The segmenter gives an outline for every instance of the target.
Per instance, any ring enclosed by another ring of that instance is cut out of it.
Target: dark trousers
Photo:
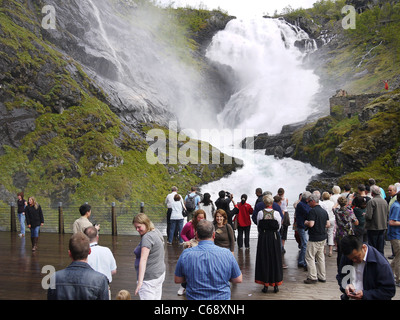
[[[167,210],[167,232],[166,230],[167,234],[167,237],[169,237],[170,225],[170,219],[172,211],[171,207],[170,209],[169,207]]]
[[[384,236],[385,230],[367,230],[368,242],[368,244],[374,247],[375,248],[384,255],[384,247],[385,243]]]
[[[244,227],[238,226],[238,239],[237,237],[238,246],[240,249],[243,245],[243,234],[244,232],[244,237],[245,247],[248,248],[250,247],[250,230],[251,226]]]

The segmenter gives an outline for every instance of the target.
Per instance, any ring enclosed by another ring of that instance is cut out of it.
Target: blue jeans
[[[300,250],[298,258],[298,265],[305,266],[306,266],[305,257],[306,250],[308,239],[308,232],[304,231],[306,230],[302,228],[298,228],[297,231],[299,235],[301,241]]]
[[[23,235],[25,235],[25,214],[19,213],[18,212],[18,217],[20,224],[20,233]]]
[[[173,220],[171,218],[170,222],[170,226],[168,238],[168,242],[171,243],[172,243],[174,234],[176,229],[178,230],[179,238],[179,243],[183,244],[183,240],[180,235],[183,227],[183,219]]]
[[[31,228],[31,236],[32,238],[37,237],[39,237],[40,226],[36,226],[38,227]]]

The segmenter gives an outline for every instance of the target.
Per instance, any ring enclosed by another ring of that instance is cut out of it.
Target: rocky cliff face
[[[0,199],[6,201],[14,200],[16,192],[22,189],[28,194],[34,194],[44,203],[52,202],[113,201],[127,202],[136,199],[151,202],[161,202],[173,175],[175,183],[185,187],[218,179],[239,167],[234,161],[231,165],[162,165],[151,166],[145,158],[149,147],[145,133],[155,126],[166,130],[169,121],[174,120],[183,102],[194,103],[196,96],[188,96],[186,90],[198,86],[196,93],[200,95],[210,89],[210,100],[222,99],[217,86],[213,87],[199,75],[192,78],[192,73],[199,65],[192,65],[196,49],[186,46],[192,40],[175,35],[174,41],[182,40],[183,44],[169,43],[170,33],[161,33],[160,28],[174,27],[161,20],[148,20],[149,15],[162,19],[159,12],[133,5],[126,5],[125,1],[61,1],[3,0],[0,12],[0,124],[4,129],[0,131]],[[42,24],[47,13],[42,13],[43,5],[52,5],[55,10],[56,29],[45,29]],[[212,69],[201,60],[200,67],[204,66],[203,74],[210,74]],[[182,62],[183,57],[187,57],[188,61]]]

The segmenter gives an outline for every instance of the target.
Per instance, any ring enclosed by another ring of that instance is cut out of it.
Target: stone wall
[[[361,112],[364,107],[369,103],[383,94],[383,93],[364,94],[360,95],[350,95],[346,92],[340,89],[337,94],[330,98],[330,115],[334,116],[333,115],[333,107],[338,106],[343,106],[343,116],[351,117],[357,113]]]

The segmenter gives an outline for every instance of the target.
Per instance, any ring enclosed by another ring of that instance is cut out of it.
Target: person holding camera
[[[94,225],[89,221],[89,217],[91,216],[91,206],[88,204],[83,204],[79,209],[81,216],[81,217],[76,220],[73,224],[72,228],[74,234],[78,232],[80,232],[84,233],[85,229],[89,227],[93,226],[99,231],[100,227],[101,226],[96,224]]]
[[[236,211],[231,212],[230,208],[230,204],[231,202],[235,205],[233,201],[233,194],[230,193],[223,190],[221,190],[218,195],[219,195],[219,198],[215,201],[216,209],[221,209],[225,211],[227,213],[228,217],[228,224],[230,224],[233,228],[232,218],[237,212],[236,213],[237,209],[235,207]]]

